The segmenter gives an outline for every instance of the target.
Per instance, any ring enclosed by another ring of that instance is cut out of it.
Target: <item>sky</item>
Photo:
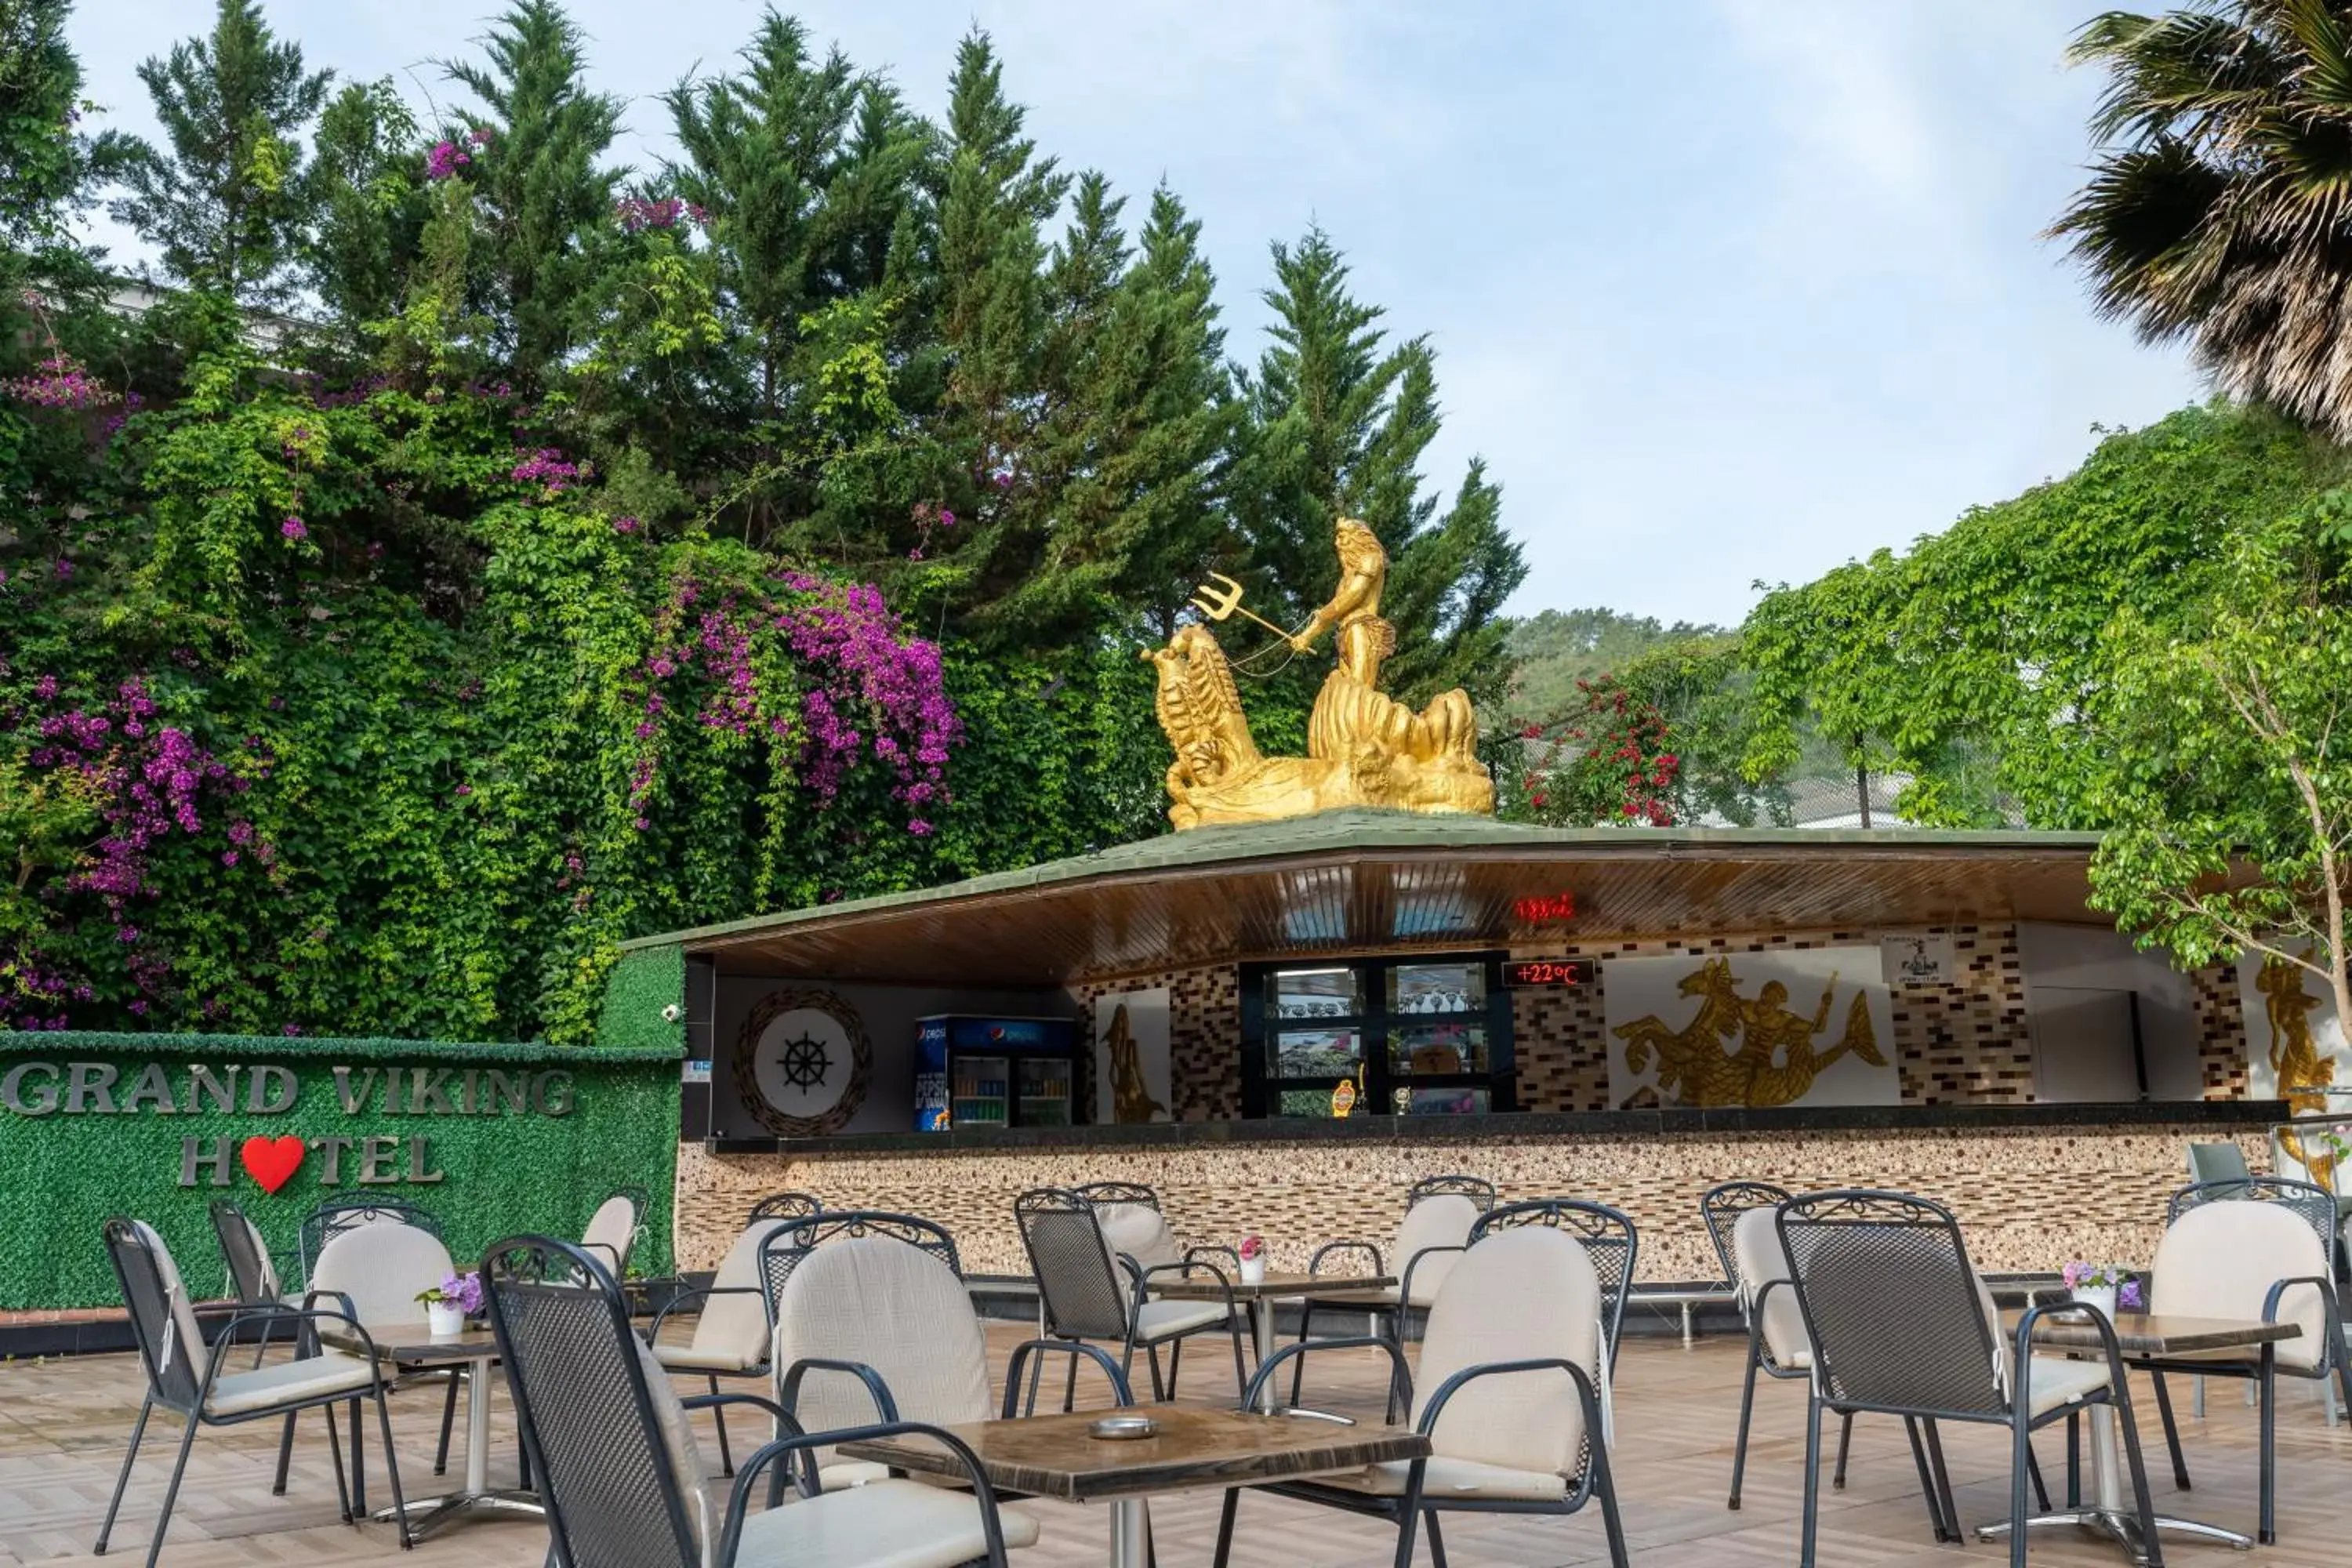
[[[2064,45],[2093,0],[1492,0],[1457,6],[1365,0],[812,0],[782,7],[936,114],[959,37],[974,25],[992,35],[1042,151],[1108,174],[1135,214],[1164,178],[1202,221],[1234,355],[1254,360],[1263,345],[1270,246],[1319,224],[1349,256],[1355,287],[1400,334],[1427,334],[1436,350],[1446,425],[1423,469],[1430,486],[1450,493],[1472,455],[1485,457],[1531,569],[1513,612],[1598,605],[1668,620],[1737,622],[1766,583],[1801,582],[2071,470],[2106,428],[2144,424],[2206,394],[2183,355],[2096,318],[2063,251],[2040,236],[2082,180],[2096,76],[2064,66]],[[758,19],[758,0],[570,0],[590,39],[594,85],[628,99],[623,160],[651,169],[668,149],[658,94],[688,74],[725,70]],[[268,0],[273,25],[343,78],[393,77],[419,103],[460,104],[436,62],[472,52],[494,0]],[[137,61],[209,22],[202,0],[81,0],[73,33],[107,124],[152,133]],[[139,247],[101,219],[95,229],[126,258]]]

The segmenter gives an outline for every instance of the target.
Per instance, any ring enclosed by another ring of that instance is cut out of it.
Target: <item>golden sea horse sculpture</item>
[[[1241,586],[1225,578],[1203,586],[1193,605],[1213,621],[1239,613],[1281,636],[1298,652],[1309,652],[1326,631],[1334,631],[1337,661],[1312,707],[1306,758],[1265,757],[1255,747],[1224,652],[1205,625],[1185,625],[1160,648],[1144,651],[1158,669],[1157,715],[1176,756],[1166,775],[1174,827],[1271,820],[1346,806],[1376,806],[1431,813],[1493,814],[1492,779],[1475,753],[1476,728],[1471,700],[1461,689],[1444,692],[1417,713],[1379,689],[1381,664],[1394,650],[1394,629],[1379,613],[1388,559],[1377,537],[1361,521],[1341,518],[1336,528],[1341,582],[1329,600],[1297,632],[1283,631],[1240,606]]]

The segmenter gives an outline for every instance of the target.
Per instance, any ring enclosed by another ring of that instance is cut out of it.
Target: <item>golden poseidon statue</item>
[[[1208,824],[1265,821],[1350,805],[1492,815],[1493,782],[1475,754],[1476,729],[1471,700],[1462,689],[1447,690],[1415,713],[1380,690],[1381,663],[1394,651],[1394,629],[1379,613],[1388,559],[1377,537],[1361,521],[1341,518],[1336,531],[1341,580],[1332,596],[1294,634],[1240,608],[1241,587],[1227,577],[1213,579],[1192,603],[1210,619],[1222,621],[1238,612],[1281,636],[1296,651],[1309,652],[1326,631],[1334,631],[1338,663],[1326,679],[1310,713],[1307,758],[1267,758],[1255,748],[1223,650],[1205,626],[1180,627],[1165,647],[1144,652],[1158,668],[1157,715],[1176,756],[1167,774],[1171,822],[1180,830]]]

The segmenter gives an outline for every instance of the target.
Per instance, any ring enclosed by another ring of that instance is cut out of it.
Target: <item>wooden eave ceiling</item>
[[[1197,866],[1112,871],[1033,887],[982,891],[802,919],[778,927],[688,936],[687,951],[715,957],[723,974],[1013,988],[1232,962],[1357,952],[1507,946],[1532,954],[1599,941],[1780,931],[1843,931],[2008,920],[2107,924],[2084,904],[2089,848],[1824,845],[1614,849],[1586,845],[1407,850],[1374,847]],[[1528,922],[1515,907],[1567,893],[1575,899],[1573,920]]]

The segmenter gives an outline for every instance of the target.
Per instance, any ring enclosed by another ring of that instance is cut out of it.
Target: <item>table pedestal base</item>
[[[2136,1563],[2145,1563],[2149,1555],[2135,1505],[2126,1500],[2126,1470],[2119,1447],[2113,1408],[2104,1404],[2086,1406],[2083,1413],[2089,1428],[2088,1458],[2091,1500],[2083,1507],[2028,1517],[2023,1527],[2073,1526],[2121,1545]],[[2205,1522],[2157,1514],[2153,1521],[2158,1532],[2171,1532],[2249,1551],[2254,1544],[2252,1537]],[[1979,1539],[1994,1539],[2008,1534],[2011,1525],[2005,1521],[1978,1527]]]
[[[545,1508],[533,1491],[515,1489],[480,1491],[458,1491],[411,1503],[408,1510],[408,1522],[413,1538],[420,1540],[445,1525],[468,1516],[544,1517]],[[371,1517],[378,1522],[394,1523],[396,1512],[389,1507],[376,1510]]]

